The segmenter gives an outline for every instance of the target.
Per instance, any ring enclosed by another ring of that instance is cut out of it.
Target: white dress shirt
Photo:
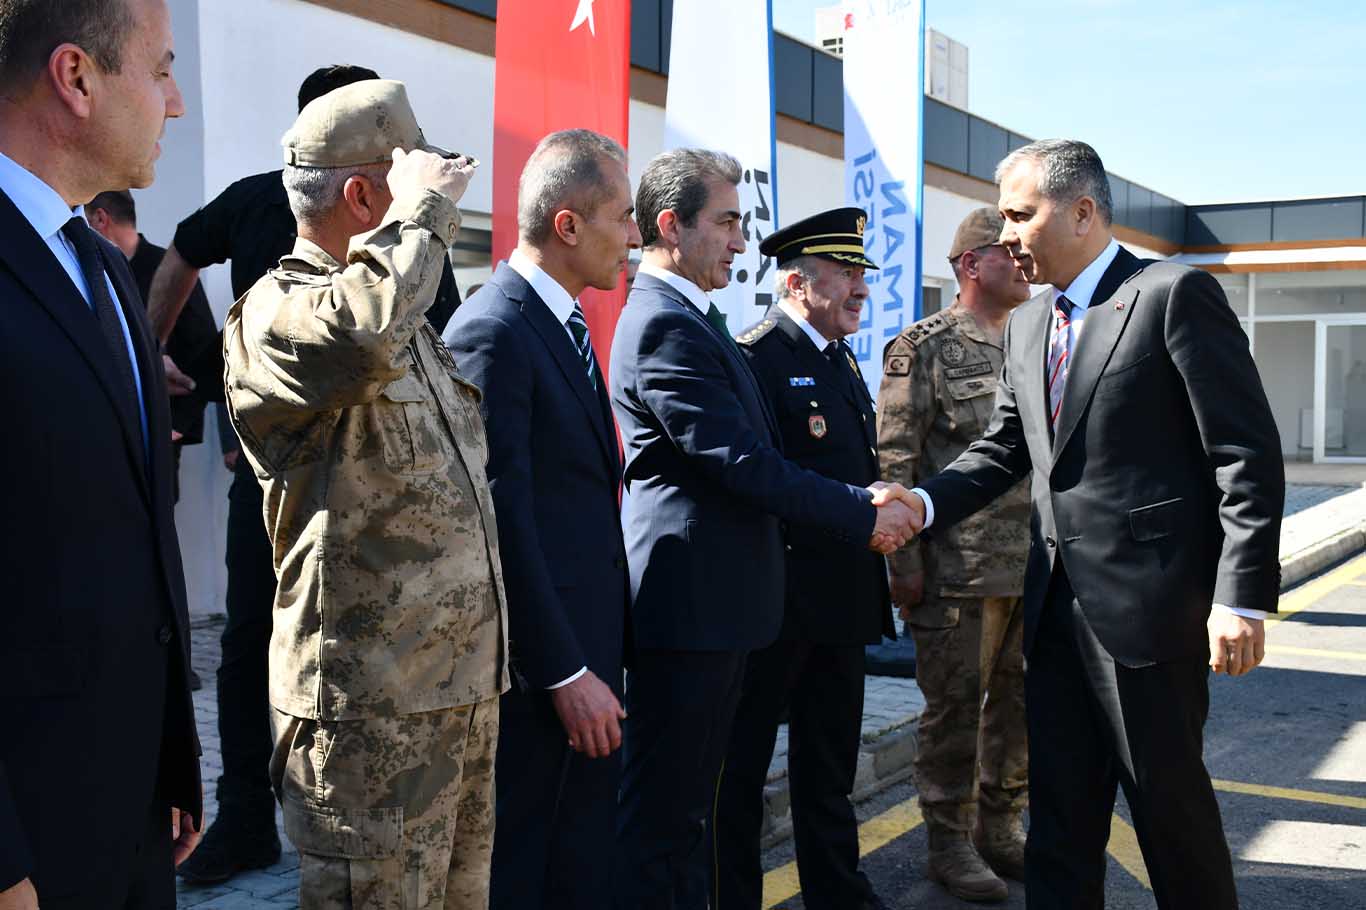
[[[710,300],[700,288],[690,280],[667,270],[642,261],[637,273],[651,276],[666,283],[683,294],[688,301],[705,317],[711,305]]]
[[[840,339],[828,339],[815,329],[803,315],[798,312],[796,308],[783,299],[778,301],[778,307],[798,325],[821,353],[824,353],[830,343]]]
[[[564,329],[577,351],[577,340],[567,324],[577,303],[558,282],[519,250],[514,249],[508,260],[508,266],[526,280],[552,314]],[[585,675],[588,669],[585,665],[570,676],[546,688],[552,690],[568,685]]]
[[[1066,289],[1054,289],[1054,294],[1064,296],[1070,305],[1069,318],[1069,351],[1075,351],[1083,329],[1085,318],[1102,277],[1118,255],[1120,248],[1119,242],[1112,237],[1108,244],[1096,258],[1082,270]],[[1261,610],[1233,607],[1215,602],[1213,608],[1224,610],[1250,620],[1264,620],[1267,614]],[[926,506],[926,519],[924,527],[929,528],[933,522],[934,512],[930,496],[922,489],[917,487],[912,490],[920,497]]]
[[[62,227],[74,216],[84,217],[84,206],[72,209],[50,185],[0,152],[0,188],[44,241],[93,312],[94,307],[90,291],[80,267],[76,252],[62,232]],[[144,450],[148,452],[148,431],[147,416],[143,399],[142,380],[130,333],[115,287],[106,274],[105,282],[121,327],[136,389]]]

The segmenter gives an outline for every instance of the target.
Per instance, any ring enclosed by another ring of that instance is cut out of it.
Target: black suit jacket
[[[488,474],[498,517],[499,540],[508,595],[511,653],[516,670],[533,691],[552,686],[586,666],[620,694],[629,588],[618,508],[621,464],[605,388],[593,389],[569,334],[523,277],[502,262],[491,279],[456,311],[443,335],[464,376],[480,387],[489,449]]]
[[[1052,291],[1017,309],[1007,326],[1005,359],[994,416],[984,436],[938,476],[922,484],[934,502],[936,527],[964,518],[1032,471],[1032,537],[1026,579],[1025,652],[1029,652],[1055,562],[1060,560],[1096,637],[1117,661],[1132,666],[1207,655],[1206,621],[1213,602],[1274,612],[1279,590],[1279,532],[1285,496],[1279,435],[1243,333],[1216,280],[1205,272],[1169,262],[1139,260],[1122,248],[1098,286],[1076,344],[1055,433],[1048,426],[1045,366],[1052,324]]]
[[[866,489],[826,479],[783,458],[778,428],[758,383],[733,339],[722,336],[678,290],[651,275],[639,275],[616,327],[610,364],[612,403],[626,449],[623,521],[632,585],[634,640],[640,648],[706,651],[741,651],[764,647],[776,639],[783,617],[785,563],[781,522],[788,521],[823,527],[847,544],[866,545],[877,518]]]
[[[775,416],[785,455],[800,467],[863,488],[880,479],[876,448],[876,411],[871,397],[854,361],[842,353],[833,364],[781,307],[774,305],[759,324],[739,336],[742,347]],[[875,644],[884,636],[896,638],[890,608],[885,559],[863,545],[836,541],[823,528],[799,523],[790,525],[787,536],[787,617],[783,633],[831,645]]]
[[[133,338],[148,423],[150,458],[146,465],[139,418],[117,397],[115,369],[92,311],[48,247],[8,199],[0,192],[0,292],[6,327],[0,335],[0,379],[8,444],[0,448],[0,472],[16,480],[7,494],[0,571],[7,585],[0,621],[0,860],[0,890],[31,875],[41,898],[80,892],[95,895],[120,872],[109,865],[128,845],[141,839],[153,801],[161,798],[200,817],[199,750],[188,686],[188,626],[182,569],[173,517],[169,418],[163,371],[126,259],[102,238],[99,246]],[[80,860],[71,855],[73,830],[78,830]]]

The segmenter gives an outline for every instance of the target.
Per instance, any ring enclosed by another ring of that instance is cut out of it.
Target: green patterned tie
[[[715,304],[709,301],[709,308],[705,316],[708,322],[716,328],[718,332],[733,344],[735,344],[734,340],[728,329],[726,317],[716,306]]]

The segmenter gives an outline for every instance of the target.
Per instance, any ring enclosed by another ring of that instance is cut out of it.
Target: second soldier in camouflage
[[[1027,801],[1027,760],[1022,657],[1022,591],[1029,536],[1030,505],[1027,482],[1021,483],[991,506],[926,541],[915,540],[889,558],[893,598],[917,644],[917,680],[927,702],[920,719],[916,778],[929,835],[929,875],[961,899],[1003,901],[1009,892],[999,875],[1022,879],[1024,837],[1021,816]],[[1002,334],[1009,311],[1029,298],[1029,286],[998,242],[1003,222],[993,209],[973,211],[958,228],[949,256],[961,290],[952,307],[911,325],[887,346],[879,402],[879,452],[883,480],[911,486],[943,469],[983,433],[992,414],[998,377],[1003,363]]]

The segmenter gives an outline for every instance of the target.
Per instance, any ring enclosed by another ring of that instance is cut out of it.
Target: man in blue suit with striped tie
[[[533,151],[519,181],[518,247],[487,283],[458,310],[443,334],[463,374],[481,388],[489,448],[488,472],[497,514],[508,602],[514,689],[502,697],[491,906],[497,909],[598,908],[611,873],[620,767],[624,645],[629,591],[618,506],[621,464],[603,373],[596,361],[578,296],[587,287],[609,290],[620,280],[630,249],[639,247],[624,150],[608,137],[580,129],[551,133]]]

